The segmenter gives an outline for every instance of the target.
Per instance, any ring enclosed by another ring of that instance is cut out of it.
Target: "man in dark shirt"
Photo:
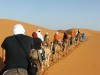
[[[39,39],[36,32],[33,32],[32,34],[34,45],[34,49],[39,50],[41,49],[42,41],[40,38]]]
[[[42,44],[42,40],[39,38],[38,37],[36,32],[33,32],[32,35],[33,39],[34,47],[35,50],[33,50],[33,54],[32,55],[33,59],[39,59],[39,60],[41,67],[41,71],[43,71],[43,66],[44,68],[43,64],[43,61],[41,53],[43,53],[42,50],[42,46],[43,48]],[[37,56],[39,57],[36,57],[35,55],[38,54]],[[37,52],[38,52],[38,53],[37,54]]]
[[[13,33],[14,35],[8,37],[4,39],[4,40],[1,46],[4,50],[5,58],[6,59],[3,59],[6,65],[5,69],[6,71],[10,71],[12,68],[15,72],[16,70],[16,74],[19,73],[17,74],[24,75],[28,75],[27,70],[26,70],[28,66],[28,59],[27,61],[26,56],[24,52],[24,51],[16,38],[17,37],[20,41],[25,49],[27,54],[29,55],[31,49],[32,51],[33,47],[33,44],[32,37],[30,37],[26,35],[24,35],[25,31],[25,30],[21,24],[16,24],[18,25],[15,25],[13,29]]]
[[[63,37],[63,42],[66,42],[67,38],[68,40],[68,35],[65,31]]]

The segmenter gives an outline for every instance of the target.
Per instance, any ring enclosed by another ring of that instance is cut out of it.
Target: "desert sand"
[[[55,63],[51,66],[48,69],[44,74],[45,75],[100,75],[100,33],[99,31],[95,31],[86,29],[80,29],[83,34],[83,31],[86,35],[88,39],[89,40],[85,42],[73,50],[70,54],[70,55],[63,58],[59,62]],[[31,36],[32,32],[38,30],[36,29],[41,29],[42,31],[43,36],[47,31],[50,35],[50,40],[52,41],[54,33],[55,35],[56,30],[52,30],[41,27],[34,25],[28,24],[23,22],[11,20],[4,19],[0,19],[0,46],[1,44],[3,42],[4,38],[10,35],[12,35],[12,29],[13,25],[18,24],[18,23],[23,24],[26,30],[26,34],[30,36]],[[1,46],[0,48],[0,57],[1,59],[3,55],[2,54],[3,50],[2,52]],[[0,67],[1,69],[2,65],[0,62]],[[59,34],[62,36],[62,33]]]
[[[45,72],[45,75],[100,75],[100,32],[89,30],[82,30],[80,31],[85,32],[87,37],[88,37],[88,41],[86,42],[85,42],[79,46],[80,47],[74,49],[73,52],[71,52],[69,56],[64,58],[64,59],[53,65]]]
[[[24,27],[26,31],[25,34],[31,36],[32,36],[32,32],[37,31],[39,29],[40,29],[43,31],[41,32],[43,36],[46,32],[48,32],[50,36],[49,35],[51,42],[52,40],[54,35],[56,31],[57,30],[51,30],[41,27],[34,25],[33,25],[26,23],[18,21],[11,20],[5,19],[0,19],[0,44],[1,46],[1,44],[5,38],[6,37],[12,35],[13,35],[12,32],[13,26],[16,24],[22,24]],[[0,56],[1,58],[2,56],[2,51],[0,46]],[[61,35],[62,35],[62,34],[61,33]]]

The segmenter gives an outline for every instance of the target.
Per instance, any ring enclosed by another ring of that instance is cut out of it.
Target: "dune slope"
[[[12,30],[14,25],[17,24],[22,24],[24,27],[26,31],[26,33],[25,34],[30,36],[33,34],[31,33],[37,30],[40,29],[42,30],[42,35],[43,35],[47,32],[48,32],[50,36],[49,35],[51,42],[52,40],[54,35],[56,31],[57,30],[51,30],[41,27],[34,25],[33,25],[26,23],[18,21],[5,19],[0,19],[0,45],[1,47],[1,44],[6,37],[12,35]],[[2,49],[0,48],[0,57],[2,57]]]
[[[81,30],[86,33],[88,37],[88,41],[84,43],[74,50],[69,56],[64,58],[64,59],[50,67],[45,73],[45,75],[100,75],[100,43],[99,45],[100,41],[100,32],[93,31],[87,30]]]
[[[62,60],[51,66],[45,73],[45,75],[100,75],[100,43],[99,45],[100,41],[100,32],[84,29],[81,30],[82,34],[83,32],[87,35],[85,36],[88,36],[88,41],[84,43],[74,50],[73,51],[68,57],[66,57]],[[29,24],[22,22],[11,20],[0,19],[0,44],[1,46],[2,41],[3,43],[4,38],[10,35],[12,35],[12,29],[13,25],[17,24],[19,23],[24,25],[26,32],[27,35],[31,36],[32,32],[38,30],[36,29],[41,29],[42,31],[43,36],[46,32],[49,32],[50,38],[51,41],[53,39],[53,35],[54,35],[56,31],[52,30],[51,30],[44,28],[34,25]],[[0,57],[1,57],[2,57],[2,50],[0,46],[0,48]],[[1,62],[0,63],[0,69],[2,65],[2,62]],[[63,35],[61,34],[60,34],[61,36]],[[0,58],[0,62],[1,60],[1,58]]]

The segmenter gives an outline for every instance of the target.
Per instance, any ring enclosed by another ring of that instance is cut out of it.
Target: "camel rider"
[[[54,43],[58,43],[57,44],[61,43],[60,37],[58,32],[56,32],[54,36]]]
[[[48,32],[46,32],[44,36],[44,41],[45,43],[44,44],[48,46],[50,43]]]

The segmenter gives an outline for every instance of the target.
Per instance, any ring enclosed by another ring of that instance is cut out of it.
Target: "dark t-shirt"
[[[34,45],[34,49],[38,50],[41,49],[41,45],[42,41],[40,38],[33,38]]]
[[[5,61],[7,69],[18,68],[23,68],[27,69],[28,65],[28,61],[27,60],[24,52],[21,46],[18,41],[15,37],[16,36],[10,36],[6,38],[5,39],[2,44],[1,46],[4,50],[5,48],[6,54],[6,60]],[[21,34],[17,34],[19,35],[16,35],[21,42],[25,49],[27,54],[29,54],[29,52],[32,48],[33,50],[33,39],[30,37],[26,35]]]
[[[66,34],[63,35],[63,40],[68,39],[68,35]]]

